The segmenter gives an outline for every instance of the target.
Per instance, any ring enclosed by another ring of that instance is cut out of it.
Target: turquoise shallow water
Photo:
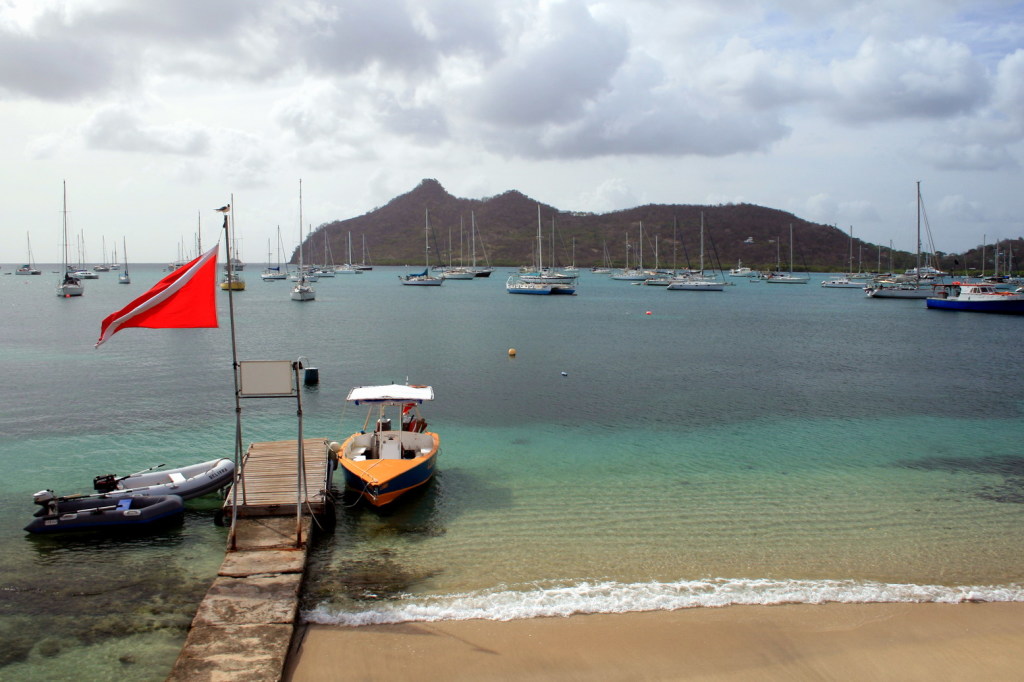
[[[424,289],[399,286],[396,267],[319,281],[317,302],[290,302],[286,282],[264,283],[248,272],[249,289],[236,297],[240,359],[308,359],[320,369],[321,385],[304,393],[305,434],[339,440],[362,424],[363,410],[343,406],[351,385],[409,381],[433,384],[437,398],[425,414],[443,439],[439,476],[426,491],[390,513],[341,508],[336,531],[316,549],[302,614],[317,622],[352,623],[481,617],[501,618],[747,603],[903,600],[1024,599],[1024,457],[1020,444],[1024,384],[1017,356],[1023,319],[928,311],[922,301],[878,301],[815,285],[779,287],[739,280],[723,293],[668,292],[583,273],[576,297],[508,296],[503,276]],[[0,635],[11,645],[0,663],[3,679],[54,679],[73,672],[90,679],[162,679],[170,668],[195,608],[222,559],[225,533],[212,522],[217,500],[192,502],[184,525],[148,538],[100,541],[26,537],[31,493],[45,487],[67,493],[87,490],[94,475],[189,463],[232,452],[234,425],[225,293],[220,330],[125,330],[94,351],[100,320],[162,276],[153,266],[133,269],[135,285],[118,285],[113,275],[89,282],[83,299],[61,300],[52,294],[57,277],[0,276],[2,364],[7,385],[0,417],[2,588]],[[278,440],[295,435],[294,405],[285,401],[249,401],[243,411],[243,441]]]

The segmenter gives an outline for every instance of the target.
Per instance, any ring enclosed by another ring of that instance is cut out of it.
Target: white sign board
[[[286,396],[295,395],[293,366],[291,361],[240,361],[239,366],[239,392],[241,397]]]

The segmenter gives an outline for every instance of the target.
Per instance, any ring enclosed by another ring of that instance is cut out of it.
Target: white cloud
[[[995,78],[994,91],[992,100],[993,108],[1013,126],[1018,138],[1024,131],[1024,48],[1015,51],[1001,60],[998,66]]]
[[[637,205],[641,202],[633,191],[622,178],[610,178],[605,180],[591,190],[581,193],[574,206],[582,210],[597,213],[604,213],[629,208]]]
[[[839,98],[831,108],[837,117],[856,122],[904,118],[937,118],[969,112],[988,97],[988,83],[984,71],[965,45],[934,37],[915,38],[899,42],[888,42],[869,37],[861,46],[854,58],[834,62],[831,69],[833,82]]]
[[[739,37],[732,37],[718,54],[714,55],[700,71],[701,86],[709,93],[735,101],[738,106],[757,110],[796,104],[815,96],[826,83],[826,75],[820,66],[796,53],[755,48],[749,41]]]

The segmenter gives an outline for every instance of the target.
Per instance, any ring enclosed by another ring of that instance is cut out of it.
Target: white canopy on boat
[[[391,385],[354,387],[350,392],[347,399],[357,405],[364,403],[392,403],[397,404],[409,402],[415,402],[419,404],[434,398],[432,387],[426,386],[393,384]]]

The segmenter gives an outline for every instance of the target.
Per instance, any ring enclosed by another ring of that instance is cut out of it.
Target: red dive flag
[[[218,244],[212,249],[172,272],[162,279],[147,292],[120,310],[106,317],[101,324],[101,331],[96,347],[108,340],[116,332],[129,327],[158,328],[203,328],[218,327],[215,291]]]

